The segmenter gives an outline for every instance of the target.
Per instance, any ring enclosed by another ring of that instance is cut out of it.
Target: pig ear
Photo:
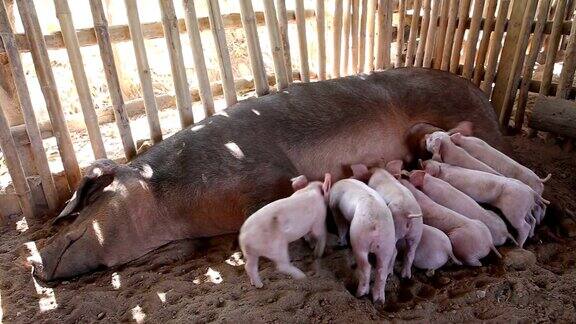
[[[326,196],[328,195],[331,188],[332,183],[331,174],[326,172],[322,188],[324,196]]]
[[[291,179],[292,185],[294,191],[298,191],[298,190],[302,189],[307,186],[308,182],[308,180],[306,176],[305,175],[301,175],[297,177]]]
[[[473,134],[473,123],[468,121],[465,121],[461,122],[454,128],[447,132],[450,134],[460,133],[465,136],[472,136]]]
[[[415,170],[417,171],[413,171],[410,175],[410,183],[417,187],[421,187],[423,186],[424,178],[426,174],[426,172],[421,170]]]
[[[395,160],[388,162],[386,165],[386,170],[390,173],[395,176],[399,176],[401,173],[403,166],[403,161],[401,160]]]
[[[463,135],[461,133],[457,132],[458,133],[451,134],[450,137],[453,142],[455,142],[459,141],[462,137]]]
[[[361,164],[354,164],[350,166],[351,169],[353,174],[353,178],[356,179],[363,181],[368,179],[370,176],[370,172],[366,166],[367,165]]]
[[[90,198],[102,191],[106,187],[112,183],[117,172],[118,166],[114,161],[106,159],[96,161],[88,168],[77,189],[74,193],[71,199],[62,211],[53,221],[54,224],[59,220],[67,217],[80,210],[90,203]]]

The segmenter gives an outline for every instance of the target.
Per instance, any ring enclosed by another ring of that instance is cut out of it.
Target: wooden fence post
[[[136,0],[125,0],[125,4],[132,41],[137,64],[138,71],[142,89],[142,93],[150,134],[150,138],[154,144],[158,143],[162,141],[162,131],[160,125],[157,106],[147,57]]]
[[[396,43],[397,47],[396,56],[396,67],[402,67],[404,64],[402,58],[404,43],[404,29],[405,25],[406,3],[407,0],[399,0],[398,13],[398,19],[397,36]]]
[[[434,54],[435,46],[437,25],[439,10],[440,10],[441,0],[433,0],[432,8],[431,10],[428,31],[426,39],[426,43],[423,62],[422,66],[426,68],[432,68],[432,59]]]
[[[427,42],[428,30],[430,26],[431,4],[431,0],[423,0],[423,4],[422,8],[424,13],[420,30],[420,35],[414,65],[416,67],[421,67],[423,63],[424,54],[425,48]]]
[[[414,65],[414,56],[416,48],[416,40],[418,33],[418,29],[421,7],[421,0],[414,0],[413,7],[413,14],[411,19],[411,23],[408,43],[407,47],[407,51],[405,63],[406,67],[410,67]]]
[[[492,90],[492,86],[495,76],[496,68],[498,64],[498,58],[502,45],[502,40],[506,23],[509,6],[511,0],[501,0],[496,22],[495,29],[490,38],[489,49],[487,63],[484,75],[484,81],[481,86],[481,88],[489,97]]]
[[[368,27],[368,41],[367,48],[368,46],[367,55],[368,70],[373,72],[375,65],[374,59],[375,37],[375,32],[376,10],[376,0],[368,0],[368,9],[367,13],[368,17],[367,23]]]
[[[54,3],[57,17],[61,27],[62,36],[65,44],[72,73],[89,138],[93,153],[96,159],[106,158],[106,153],[103,140],[99,128],[98,121],[86,75],[83,61],[72,17],[67,0],[55,0]]]
[[[251,0],[240,0],[240,5],[241,17],[246,36],[249,57],[256,90],[257,95],[261,96],[269,93],[269,87],[267,82],[266,73],[264,66],[263,58],[258,35],[257,27],[255,21],[254,12]]]
[[[332,73],[332,78],[336,78],[340,77],[340,73],[341,43],[342,30],[343,0],[335,0],[335,5],[333,19],[333,34]]]
[[[464,36],[466,29],[467,21],[468,23],[469,12],[471,0],[461,0],[459,9],[458,24],[454,38],[450,63],[450,72],[457,73],[459,65]]]
[[[390,67],[391,63],[390,56],[390,52],[392,33],[392,17],[393,13],[392,2],[391,0],[379,0],[378,15],[378,27],[379,31],[378,44],[378,51],[376,62],[376,68],[381,69],[386,69]]]
[[[450,68],[450,64],[451,54],[454,43],[454,39],[457,23],[457,17],[459,6],[459,0],[450,0],[450,4],[449,15],[448,21],[446,29],[446,35],[442,55],[441,62],[440,66],[441,70],[448,71]]]
[[[558,46],[562,35],[562,28],[563,20],[565,12],[566,4],[566,0],[558,0],[554,17],[551,34],[550,33],[548,47],[546,55],[546,61],[544,67],[541,86],[540,90],[540,94],[546,96],[549,94],[549,90],[551,85],[556,56],[558,50]]]
[[[277,86],[279,90],[287,87],[289,83],[284,59],[285,59],[281,38],[278,27],[278,21],[276,17],[276,13],[273,0],[264,0],[264,9],[266,22],[272,54],[274,67]]]
[[[362,0],[361,5],[359,35],[358,59],[358,64],[357,69],[360,73],[365,71],[366,51],[366,37],[367,13],[367,6],[368,0]]]
[[[128,116],[126,110],[120,87],[113,56],[108,26],[101,0],[90,0],[90,5],[94,24],[94,28],[99,48],[105,74],[113,107],[116,122],[127,160],[133,159],[136,155],[136,151],[132,135]]]
[[[326,80],[326,49],[325,26],[325,15],[324,0],[316,0],[316,22],[317,30],[318,52],[318,80]]]
[[[359,72],[358,67],[358,62],[359,58],[358,56],[358,52],[359,34],[358,36],[359,28],[359,7],[360,5],[359,0],[352,0],[352,5],[351,16],[352,20],[351,29],[351,35],[352,39],[351,48],[351,59],[352,57],[351,64],[352,68],[351,69],[355,74]]]
[[[215,112],[213,96],[205,62],[204,54],[196,12],[194,4],[194,0],[183,0],[183,3],[185,15],[185,22],[195,68],[198,82],[199,94],[200,99],[201,99],[206,117],[212,116]]]
[[[43,191],[50,211],[55,211],[59,206],[58,194],[54,183],[45,152],[40,131],[36,119],[19,53],[15,41],[13,32],[4,3],[0,1],[0,36],[3,45],[6,51],[12,74],[15,83],[15,87],[23,113],[26,130],[30,141],[32,153],[36,168],[41,178]],[[11,159],[8,152],[4,151],[7,159]],[[5,142],[6,147],[10,146],[9,139],[4,137],[9,142]],[[19,181],[14,178],[20,176],[16,174],[13,176],[13,181]],[[18,173],[19,169],[12,172]],[[18,168],[15,164],[13,167]]]
[[[288,23],[286,5],[285,0],[276,0],[276,9],[277,13],[278,25],[279,30],[283,47],[283,51],[284,61],[288,82],[290,83],[293,81],[292,62],[291,60],[290,45],[288,34]]]
[[[489,0],[487,7],[486,19],[484,25],[482,38],[478,47],[478,51],[475,65],[474,70],[473,82],[475,85],[480,86],[484,71],[484,65],[486,58],[490,41],[490,37],[494,28],[495,14],[498,2],[498,0]]]
[[[471,79],[473,75],[474,62],[479,35],[485,1],[483,0],[475,0],[473,10],[471,23],[469,32],[464,51],[464,64],[463,69],[462,76],[467,79]]]
[[[305,9],[304,6],[304,0],[296,0],[296,8],[295,12],[298,34],[299,43],[300,61],[300,70],[301,80],[304,82],[310,82],[310,78],[308,56],[306,33]]]
[[[343,44],[341,68],[341,73],[344,77],[350,73],[349,56],[350,51],[351,19],[351,4],[352,0],[344,0],[343,25]]]
[[[433,64],[434,69],[440,69],[441,65],[444,45],[448,23],[449,18],[450,0],[442,0],[442,4],[440,16],[440,20],[438,29],[436,33],[437,37],[436,39],[434,59]]]
[[[70,188],[75,188],[79,182],[81,177],[80,171],[71,138],[68,129],[58,93],[56,84],[46,46],[35,9],[32,0],[17,0],[18,8],[22,22],[30,43],[32,56],[36,72],[46,103],[47,108],[52,125],[60,154]]]
[[[571,88],[574,80],[574,76],[576,67],[576,22],[573,21],[565,53],[565,59],[563,67],[561,72],[559,81],[556,93],[556,97],[563,99],[568,99]]]

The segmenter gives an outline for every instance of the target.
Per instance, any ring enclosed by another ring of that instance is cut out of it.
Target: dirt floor
[[[232,235],[200,240],[189,240],[176,242],[127,265],[44,287],[33,282],[26,260],[36,242],[41,246],[44,238],[57,231],[42,220],[25,224],[20,218],[10,219],[1,227],[0,258],[0,322],[91,322],[95,321],[200,322],[360,322],[389,320],[410,321],[446,321],[453,322],[476,321],[576,322],[576,223],[564,214],[565,209],[576,211],[576,153],[565,154],[557,145],[545,144],[541,138],[530,139],[523,136],[511,139],[517,158],[541,175],[551,172],[554,176],[549,183],[545,196],[556,204],[524,250],[508,246],[499,248],[505,258],[490,256],[483,261],[485,266],[478,268],[448,265],[430,277],[417,269],[412,280],[400,280],[396,274],[388,280],[385,305],[374,305],[369,298],[356,299],[353,294],[356,283],[352,258],[349,250],[328,248],[324,257],[315,262],[308,247],[302,241],[291,245],[291,254],[296,265],[308,274],[308,279],[296,281],[277,273],[269,262],[261,262],[261,272],[265,286],[259,290],[250,286],[243,268],[236,237]],[[330,236],[329,245],[334,245],[336,237]]]

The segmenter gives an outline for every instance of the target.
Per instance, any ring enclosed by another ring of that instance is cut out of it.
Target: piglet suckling
[[[544,188],[544,184],[552,177],[550,173],[545,178],[541,178],[530,169],[517,162],[505,154],[494,148],[480,138],[469,136],[465,136],[459,133],[455,133],[450,136],[452,142],[464,149],[472,156],[490,166],[504,176],[519,180],[531,187],[537,194],[542,195]],[[539,205],[536,213],[538,224],[544,216],[546,207],[545,205]]]
[[[392,272],[396,255],[396,245],[394,224],[391,213],[384,200],[372,189],[362,182],[355,179],[344,179],[335,183],[330,192],[329,205],[337,225],[340,242],[344,242],[349,222],[351,247],[356,261],[359,281],[356,296],[360,297],[368,293],[370,280],[371,266],[368,260],[369,253],[373,253],[376,257],[376,273],[374,285],[372,291],[373,301],[385,301],[385,287],[388,274]]]
[[[465,168],[472,169],[497,174],[499,173],[483,162],[472,156],[467,151],[453,143],[448,133],[443,131],[438,131],[426,135],[426,146],[428,151],[433,154],[432,159],[438,161]]]
[[[384,169],[380,168],[372,168],[369,170],[363,165],[353,165],[352,169],[355,177],[361,179],[369,177],[368,186],[372,188],[384,199],[391,211],[394,220],[396,240],[405,240],[407,248],[404,254],[401,276],[405,278],[410,278],[412,265],[422,232],[422,212],[412,193],[399,183],[399,182],[394,176]]]
[[[475,170],[472,170],[433,161],[429,160],[423,163],[426,173],[443,180],[472,198],[476,201],[482,203],[486,203],[498,208],[510,223],[518,231],[517,242],[521,248],[530,234],[532,235],[536,222],[532,214],[533,209],[536,204],[540,203],[544,204],[549,203],[528,186],[518,180]]]
[[[408,180],[401,179],[401,183],[411,191],[421,207],[425,224],[436,228],[444,232],[449,238],[452,245],[454,254],[457,259],[470,266],[482,266],[480,260],[489,254],[492,249],[499,257],[500,255],[494,246],[490,232],[486,226],[481,222],[477,220],[470,219],[454,211],[435,202],[422,192],[414,187]]]
[[[454,256],[452,245],[447,235],[438,229],[424,224],[420,242],[417,248],[413,264],[417,268],[425,270],[433,271],[441,267],[450,260],[457,265],[463,264]],[[405,250],[405,245],[403,239],[397,243],[399,250]]]
[[[273,202],[263,207],[247,218],[240,230],[239,242],[245,261],[245,270],[250,278],[251,284],[259,288],[263,286],[258,271],[258,259],[262,256],[267,258],[274,262],[279,271],[289,275],[296,279],[304,278],[305,274],[290,262],[288,244],[307,235],[315,241],[314,255],[318,258],[323,254],[326,240],[326,227],[325,220],[327,212],[327,205],[331,183],[331,174],[326,174],[323,182],[317,181],[309,182],[304,175],[292,179],[292,186],[295,192],[291,196]]]
[[[470,197],[443,180],[432,176],[420,170],[411,172],[410,178],[410,182],[437,203],[459,213],[460,214],[469,218],[478,220],[485,224],[490,231],[495,246],[499,246],[504,244],[509,239],[517,243],[509,232],[504,221],[497,215],[493,212],[485,209]]]

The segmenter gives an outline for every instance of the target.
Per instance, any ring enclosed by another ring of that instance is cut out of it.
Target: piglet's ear
[[[396,177],[400,176],[403,166],[403,161],[401,160],[394,160],[389,162],[388,162],[385,167],[387,171]]]
[[[301,175],[292,179],[291,178],[292,186],[294,191],[298,191],[298,190],[302,189],[307,186],[308,182],[308,180],[305,175]]]
[[[327,196],[331,188],[332,182],[331,175],[330,173],[326,173],[322,187],[324,197],[325,196]]]
[[[458,133],[451,134],[450,137],[453,142],[456,143],[461,139],[463,135],[461,133],[457,132]]]
[[[473,123],[468,121],[464,121],[459,123],[456,127],[448,131],[449,135],[450,134],[460,133],[465,136],[472,136],[473,134]]]
[[[413,171],[410,175],[410,183],[417,187],[421,187],[423,186],[424,178],[426,174],[427,173],[421,170],[416,170],[418,171]]]
[[[350,166],[351,169],[353,174],[353,178],[359,180],[364,181],[369,179],[370,175],[370,173],[366,165],[362,164],[354,164]]]

